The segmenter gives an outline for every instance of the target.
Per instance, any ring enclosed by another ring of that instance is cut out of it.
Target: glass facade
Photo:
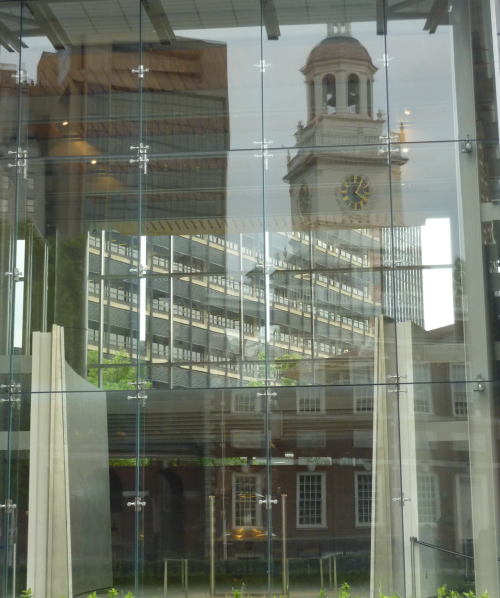
[[[499,404],[500,400],[500,193],[498,0],[0,0],[0,593],[2,597],[71,598],[115,590],[138,598],[227,596],[335,596],[431,598],[442,588],[500,598]]]

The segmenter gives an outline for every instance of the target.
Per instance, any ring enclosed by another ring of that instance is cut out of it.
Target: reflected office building
[[[499,177],[497,0],[322,0],[222,2],[163,0],[0,0],[0,450],[0,587],[2,596],[48,598],[114,594],[142,597],[267,596],[335,596],[429,598],[445,590],[500,598],[500,534],[498,390],[500,331]]]

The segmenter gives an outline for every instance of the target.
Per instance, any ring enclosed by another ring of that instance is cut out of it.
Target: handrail
[[[431,544],[420,541],[415,537],[410,537],[410,541],[417,544],[435,549],[444,552],[457,556],[458,556],[469,559],[474,560],[474,557],[461,553],[460,553],[443,548],[436,545]]]

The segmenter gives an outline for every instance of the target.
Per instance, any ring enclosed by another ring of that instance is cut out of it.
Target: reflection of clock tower
[[[300,148],[296,156],[288,161],[288,172],[284,178],[289,182],[292,214],[301,218],[301,228],[383,228],[391,225],[388,160],[386,137],[382,137],[384,122],[381,112],[373,119],[373,82],[376,69],[365,47],[350,35],[350,24],[328,25],[328,36],[311,51],[306,64],[300,71],[306,76],[308,115],[306,127],[299,123],[296,135],[296,146]],[[391,177],[393,182],[400,180],[400,168],[406,161],[393,146],[391,153]],[[395,214],[400,213],[401,198],[399,185],[392,185],[392,203]],[[394,136],[391,141],[400,141],[399,136]]]

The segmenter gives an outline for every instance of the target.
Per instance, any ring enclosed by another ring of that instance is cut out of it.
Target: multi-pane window
[[[258,501],[258,496],[260,493],[260,481],[258,475],[246,474],[236,474],[233,478],[233,512],[234,516],[233,523],[233,527],[257,527],[261,525],[260,508]]]
[[[308,414],[321,413],[324,411],[324,397],[320,389],[314,388],[302,388],[298,390],[297,401],[297,412],[300,413],[310,413]]]
[[[356,525],[361,526],[370,525],[372,516],[372,473],[357,472],[355,475],[356,493]]]
[[[354,395],[354,413],[362,413],[373,412],[374,396],[374,387],[370,385],[371,377],[369,372],[357,372],[353,374],[352,383],[355,385],[353,389]]]
[[[431,413],[431,409],[430,390],[429,383],[431,379],[430,364],[428,363],[421,363],[413,365],[413,380],[416,384],[413,386],[414,398],[414,409],[415,413]]]
[[[438,503],[437,499],[438,495],[437,488],[437,477],[433,474],[428,474],[424,475],[417,475],[417,485],[418,507],[419,524],[435,524],[439,516],[438,509]]]
[[[297,485],[297,527],[322,527],[326,524],[325,501],[325,473],[302,473],[298,474]]]
[[[253,413],[260,410],[260,401],[256,391],[234,391],[232,394],[232,402],[231,409],[233,412],[244,413]]]
[[[450,372],[451,388],[453,407],[453,414],[457,416],[466,416],[468,412],[467,390],[465,382],[466,378],[466,369],[464,364],[450,364]]]

